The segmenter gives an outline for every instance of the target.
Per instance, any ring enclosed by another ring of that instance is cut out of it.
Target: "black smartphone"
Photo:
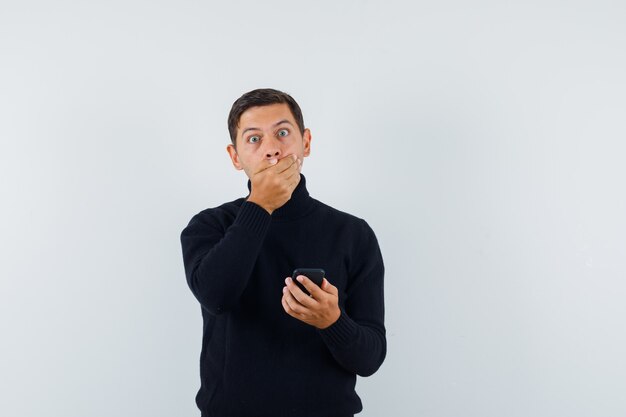
[[[304,275],[317,285],[321,287],[323,280],[325,276],[325,270],[318,268],[297,268],[293,271],[292,278],[295,284],[299,286],[302,291],[306,294],[309,295],[308,291],[301,283],[296,280],[296,277],[300,275]]]

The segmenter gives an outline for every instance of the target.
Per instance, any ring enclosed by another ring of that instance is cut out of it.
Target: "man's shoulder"
[[[207,208],[199,212],[198,215],[209,216],[235,215],[245,200],[246,199],[242,197],[228,202],[222,203],[221,205]]]
[[[327,204],[320,202],[321,210],[318,210],[322,217],[317,219],[316,224],[319,224],[321,228],[330,228],[335,232],[334,236],[343,239],[347,239],[350,250],[353,255],[357,257],[368,256],[375,256],[375,254],[380,252],[377,236],[373,229],[365,219],[355,214],[335,208]]]
[[[336,208],[318,200],[316,200],[320,208],[318,211],[326,220],[354,228],[358,228],[367,231],[372,230],[365,219],[351,213]]]
[[[189,225],[196,223],[228,224],[233,222],[239,209],[245,200],[243,197],[227,202],[223,203],[220,205],[203,209],[192,216]]]

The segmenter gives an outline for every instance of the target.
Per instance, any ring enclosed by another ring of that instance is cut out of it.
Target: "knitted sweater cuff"
[[[244,201],[240,208],[233,224],[234,225],[242,226],[251,230],[255,234],[261,236],[265,234],[271,222],[271,216],[265,209],[253,202]]]
[[[346,348],[356,341],[358,329],[358,325],[342,310],[339,318],[337,321],[327,328],[318,330],[322,337],[328,344],[341,348]]]

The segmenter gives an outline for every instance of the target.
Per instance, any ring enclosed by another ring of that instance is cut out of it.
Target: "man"
[[[271,89],[259,89],[248,92],[234,102],[228,120],[231,143],[226,148],[234,166],[247,174],[249,195],[196,214],[180,235],[187,283],[200,304],[203,318],[203,336],[200,360],[201,386],[195,399],[203,417],[268,417],[291,416],[348,417],[362,410],[362,404],[355,391],[356,375],[369,376],[379,368],[386,355],[383,289],[384,264],[375,234],[364,220],[335,209],[311,197],[301,171],[303,158],[310,155],[311,133],[304,125],[301,109],[289,94]],[[303,275],[297,277],[310,295],[301,290],[290,277],[295,268],[323,268],[327,274],[320,287]]]

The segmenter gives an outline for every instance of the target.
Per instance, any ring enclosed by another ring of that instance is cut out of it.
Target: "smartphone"
[[[299,286],[302,291],[306,294],[309,295],[308,291],[301,283],[296,280],[297,276],[304,275],[317,285],[321,287],[323,280],[325,276],[325,270],[318,268],[297,268],[293,271],[292,278],[295,284]]]

